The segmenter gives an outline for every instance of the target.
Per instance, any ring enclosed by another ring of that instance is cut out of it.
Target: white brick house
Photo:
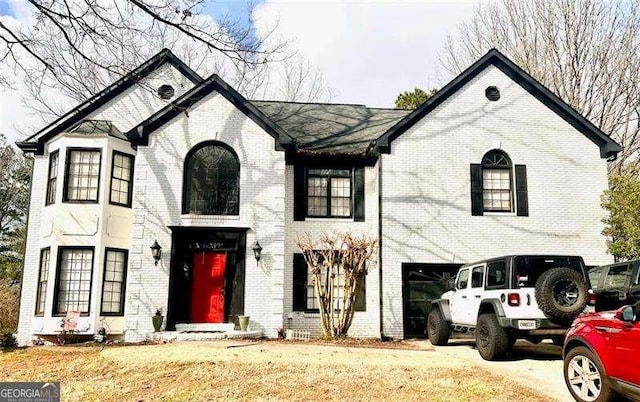
[[[360,105],[312,104],[246,100],[217,76],[202,79],[166,49],[140,67],[17,146],[35,157],[18,333],[19,343],[26,344],[34,337],[57,334],[61,318],[69,310],[80,311],[79,333],[90,335],[103,325],[112,337],[133,341],[144,340],[153,330],[150,316],[159,308],[166,314],[165,328],[172,331],[177,323],[233,322],[239,314],[251,316],[251,328],[275,338],[278,328],[304,329],[320,334],[319,320],[305,266],[294,243],[297,235],[335,230],[381,238],[379,251],[372,261],[350,334],[354,336],[420,336],[426,303],[442,289],[442,281],[464,262],[510,253],[556,253],[582,255],[589,266],[608,263],[599,197],[607,187],[606,159],[614,158],[622,148],[494,49],[414,111],[369,108]],[[157,266],[149,248],[156,240],[163,250]],[[258,241],[263,248],[258,262],[252,249]]]

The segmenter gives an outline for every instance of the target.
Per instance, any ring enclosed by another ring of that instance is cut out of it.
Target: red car
[[[598,402],[612,400],[617,394],[635,401],[640,401],[640,302],[633,305],[627,305],[615,311],[586,314],[576,318],[566,336],[563,351],[565,381],[573,397],[580,402]]]

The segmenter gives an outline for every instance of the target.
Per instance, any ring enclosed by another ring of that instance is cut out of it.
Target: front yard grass
[[[108,346],[102,352],[98,346],[33,347],[0,353],[0,381],[60,381],[63,400],[102,401],[153,401],[214,400],[351,400],[506,401],[512,400],[547,401],[554,400],[527,387],[516,378],[511,379],[469,364],[462,364],[430,350],[418,349],[380,349],[282,342],[245,342],[218,341],[214,342],[189,342],[153,345]]]

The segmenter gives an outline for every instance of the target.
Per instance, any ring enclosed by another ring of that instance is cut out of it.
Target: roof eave
[[[608,159],[614,158],[622,150],[621,146],[585,118],[496,49],[492,49],[452,80],[433,96],[411,113],[401,120],[376,140],[376,145],[381,153],[391,153],[391,142],[415,124],[487,67],[493,65],[508,76],[588,138],[600,148],[601,157]]]
[[[275,150],[282,151],[294,147],[294,139],[267,117],[257,108],[236,91],[218,76],[214,74],[186,93],[174,102],[159,111],[127,132],[126,135],[134,145],[146,146],[149,142],[148,136],[161,127],[180,113],[185,111],[213,91],[217,91],[236,107],[272,136],[276,140]]]
[[[147,76],[159,67],[166,62],[175,67],[191,81],[196,84],[202,81],[201,77],[183,62],[168,49],[164,49],[132,71],[71,110],[28,138],[25,142],[30,142],[37,141],[38,143],[45,142],[61,132],[69,128],[82,119],[99,108],[107,102],[120,94],[141,79]],[[40,144],[38,149],[43,149],[45,144]]]
[[[23,151],[23,153],[33,153],[38,155],[42,154],[42,152],[38,152],[38,142],[22,141],[24,142],[17,142],[15,143],[17,147]]]

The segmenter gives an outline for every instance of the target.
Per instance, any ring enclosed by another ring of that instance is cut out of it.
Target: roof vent
[[[157,91],[158,94],[161,99],[167,100],[173,97],[175,93],[175,92],[174,88],[170,85],[164,84],[159,87]]]
[[[495,86],[490,86],[486,88],[485,93],[486,98],[491,101],[496,101],[500,99],[500,93],[499,89]]]

